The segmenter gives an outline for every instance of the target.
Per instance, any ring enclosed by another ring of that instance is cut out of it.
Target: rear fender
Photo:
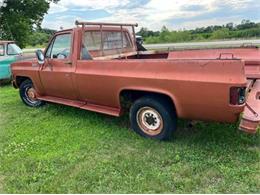
[[[181,108],[176,97],[171,93],[167,91],[159,89],[150,88],[142,87],[127,87],[125,88],[120,89],[118,97],[118,106],[119,104],[121,108],[120,98],[123,92],[126,91],[133,91],[138,92],[151,93],[155,94],[164,95],[170,98],[172,102],[175,107],[176,112],[178,116],[181,116]]]

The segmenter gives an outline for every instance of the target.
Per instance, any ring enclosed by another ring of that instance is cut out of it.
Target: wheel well
[[[176,109],[174,102],[171,97],[165,94],[155,92],[151,92],[135,90],[123,90],[120,94],[120,103],[121,107],[126,111],[130,111],[129,110],[131,106],[136,100],[146,96],[162,99],[170,105],[168,106],[172,106],[173,109]]]
[[[21,83],[25,81],[26,80],[32,80],[28,77],[20,76],[16,76],[16,83],[17,87],[20,87]]]

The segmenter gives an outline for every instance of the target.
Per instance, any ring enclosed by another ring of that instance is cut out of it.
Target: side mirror
[[[43,65],[45,61],[45,58],[43,53],[42,50],[38,50],[37,49],[36,54],[38,61],[38,63],[41,65]]]

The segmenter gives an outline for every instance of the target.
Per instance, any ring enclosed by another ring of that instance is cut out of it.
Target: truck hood
[[[9,61],[15,61],[16,59],[16,57],[14,56],[2,56],[4,57],[0,57],[0,62]]]
[[[19,56],[17,56],[17,61],[30,61],[36,58],[35,54],[23,54]]]
[[[0,59],[0,63],[3,62],[1,63],[8,61],[10,63],[14,62],[27,61],[31,61],[36,58],[35,54],[21,54],[21,55],[5,56],[1,56]]]

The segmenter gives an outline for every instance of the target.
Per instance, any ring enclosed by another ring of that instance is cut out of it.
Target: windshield
[[[22,50],[14,43],[9,43],[7,47],[7,54],[10,55],[18,55],[22,53]]]

